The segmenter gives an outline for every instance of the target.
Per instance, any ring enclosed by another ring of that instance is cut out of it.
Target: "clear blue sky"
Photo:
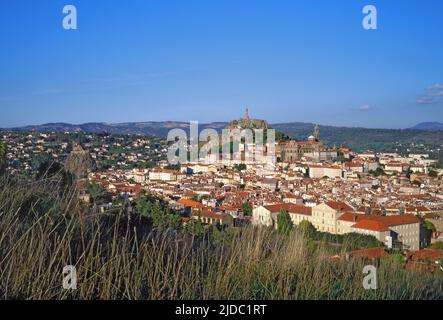
[[[0,2],[0,105],[2,112],[0,128],[60,121],[74,123],[178,120],[225,121],[241,117],[247,105],[254,117],[265,119],[272,123],[298,121],[335,125],[375,127],[408,127],[423,121],[443,121],[443,89],[438,86],[443,84],[443,0],[364,0],[312,0],[308,1],[280,0],[74,0],[67,1],[49,0],[33,1],[16,0]],[[378,10],[378,31],[367,31],[362,28],[362,7],[367,4],[375,4]],[[62,28],[62,7],[71,3],[78,8],[78,30],[68,31]]]

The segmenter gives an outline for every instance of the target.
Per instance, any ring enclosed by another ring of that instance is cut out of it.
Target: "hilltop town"
[[[172,165],[166,159],[168,144],[163,139],[151,137],[52,133],[10,133],[4,137],[8,147],[8,168],[11,173],[26,172],[31,176],[48,154],[52,160],[71,163],[67,168],[72,172],[72,163],[84,163],[83,173],[79,174],[82,168],[75,167],[81,200],[98,212],[106,212],[124,206],[128,210],[137,211],[136,203],[141,196],[154,197],[178,217],[184,225],[193,221],[222,228],[231,227],[239,228],[248,225],[277,228],[279,215],[283,212],[288,213],[294,227],[307,220],[319,232],[335,235],[356,234],[372,236],[389,249],[395,248],[412,252],[424,249],[443,240],[443,165],[426,154],[399,155],[395,153],[355,152],[344,147],[326,147],[322,142],[320,129],[317,125],[306,141],[283,139],[275,142],[275,162],[263,163],[241,159],[208,163],[201,161]],[[266,121],[251,119],[247,110],[244,117],[229,124],[229,128],[270,129]],[[102,196],[96,197],[97,189]],[[44,159],[37,161],[36,156]]]

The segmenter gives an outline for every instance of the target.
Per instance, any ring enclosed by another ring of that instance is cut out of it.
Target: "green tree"
[[[277,231],[282,234],[288,235],[293,228],[293,223],[289,214],[287,211],[282,209],[279,213],[277,217]]]
[[[413,180],[415,181],[412,181],[412,184],[417,186],[421,186],[421,182],[417,180]]]
[[[190,233],[190,234],[195,236],[199,236],[204,234],[204,228],[203,224],[200,220],[192,219],[186,224],[184,228],[186,232]]]
[[[246,164],[234,164],[233,169],[239,171],[241,171],[246,170],[247,166],[246,168]]]
[[[159,206],[154,204],[155,205],[152,205],[149,213],[148,214],[148,215],[151,219],[153,223],[154,228],[162,229],[165,227],[166,223],[164,215],[160,207]]]
[[[119,194],[113,198],[112,201],[113,206],[123,206],[125,202],[125,200],[124,196],[123,196]]]
[[[165,169],[170,170],[177,171],[179,172],[181,168],[180,164],[175,164],[177,165],[171,165],[165,166]]]
[[[181,228],[182,224],[182,220],[180,216],[179,215],[172,212],[170,212],[166,214],[166,219],[165,228],[173,228],[171,229],[177,230]]]
[[[298,225],[297,229],[299,232],[308,238],[314,238],[317,231],[313,224],[310,221],[304,220]]]
[[[431,177],[437,177],[438,175],[438,173],[436,171],[432,170],[430,170],[428,174],[430,178]]]
[[[36,181],[43,179],[50,179],[56,181],[60,183],[60,187],[67,188],[72,186],[74,182],[74,177],[71,173],[66,171],[62,165],[56,161],[50,160],[51,161],[46,161],[42,163],[39,167],[36,177]],[[63,192],[63,189],[60,189],[60,192]]]
[[[154,167],[155,165],[156,164],[152,161],[141,161],[136,164],[136,167],[139,169],[149,169]]]
[[[384,170],[380,167],[379,167],[374,171],[375,170],[370,170],[369,173],[370,174],[376,177],[381,176],[385,176],[386,174]]]
[[[90,195],[91,201],[94,204],[98,204],[103,203],[104,198],[107,193],[105,188],[104,188],[98,184],[94,183],[93,183],[89,185],[88,190]]]
[[[160,230],[164,230],[170,228],[177,230],[181,227],[182,222],[180,216],[172,211],[163,209],[161,206],[150,201],[145,197],[141,197],[136,200],[136,209],[139,214],[150,219],[152,222],[153,227]]]
[[[143,216],[148,217],[149,217],[152,207],[152,203],[147,201],[146,197],[142,196],[136,199],[136,209],[137,213]]]
[[[241,206],[241,208],[244,214],[247,215],[251,215],[252,213],[252,209],[251,205],[247,202],[244,202]]]
[[[209,233],[210,241],[215,244],[221,244],[225,240],[224,235],[224,233],[216,226],[213,225],[209,226]]]
[[[338,241],[336,242],[341,242],[345,248],[348,248],[348,250],[354,250],[362,248],[366,248],[383,247],[384,245],[383,243],[378,240],[373,236],[356,233],[347,233],[343,235],[336,235]]]
[[[434,224],[429,221],[425,220],[423,223],[424,228],[425,228],[432,232],[436,231],[436,228]]]
[[[49,178],[53,177],[59,173],[63,170],[63,168],[61,164],[51,159],[50,159],[40,163],[40,164],[37,171],[36,180],[39,180],[43,178]]]
[[[47,153],[42,153],[37,155],[36,155],[31,158],[30,163],[33,170],[39,171],[39,170],[42,166],[45,163],[49,163],[54,161],[54,159]]]

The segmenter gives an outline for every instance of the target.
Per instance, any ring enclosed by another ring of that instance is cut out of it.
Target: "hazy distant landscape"
[[[422,144],[427,146],[427,151],[434,148],[437,155],[443,142],[443,124],[436,122],[426,122],[409,129],[374,129],[354,127],[348,127],[320,126],[323,142],[330,146],[337,146],[344,145],[356,151],[372,150],[381,152],[384,151],[401,151],[405,144],[409,148],[413,144],[418,146]],[[2,130],[28,132],[32,131],[39,132],[75,132],[121,134],[125,134],[155,136],[165,138],[171,129],[176,128],[189,129],[189,123],[185,122],[171,121],[166,121],[162,122],[139,122],[117,123],[113,124],[107,123],[87,123],[78,125],[66,123],[52,123],[20,127]],[[315,125],[315,123],[291,122],[289,123],[283,123],[271,124],[271,127],[297,140],[305,140],[311,133]],[[219,132],[229,123],[225,122],[199,123],[199,130],[203,130],[211,127]]]

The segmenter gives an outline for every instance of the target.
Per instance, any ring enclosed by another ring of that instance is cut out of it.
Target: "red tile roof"
[[[234,206],[224,205],[226,206],[222,206],[218,207],[219,210],[224,211],[237,211],[241,208]]]
[[[390,226],[402,225],[407,224],[418,223],[421,221],[416,216],[412,215],[398,215],[394,216],[381,216],[376,219],[378,219],[384,223]]]
[[[205,206],[202,203],[187,199],[181,199],[176,203],[184,205],[186,207],[197,208],[201,208]]]
[[[367,219],[369,215],[353,213],[354,212],[346,212],[339,217],[338,220],[342,221],[353,222],[358,222],[366,218]]]
[[[343,202],[332,201],[328,201],[324,203],[333,209],[341,212],[348,211],[353,211],[353,208],[348,205],[347,204]]]
[[[380,232],[384,232],[389,231],[389,227],[384,224],[378,221],[368,220],[363,220],[359,222],[358,222],[352,226],[352,228],[369,230],[374,231]]]
[[[429,249],[424,249],[422,250],[410,252],[406,255],[408,259],[417,260],[425,260],[430,259],[432,260],[443,259],[443,250]]]
[[[310,165],[309,168],[316,168],[321,169],[319,168],[332,169],[343,169],[339,166],[331,165]]]
[[[312,213],[312,208],[307,206],[302,205],[298,205],[290,203],[280,203],[278,204],[265,206],[265,208],[272,212],[272,213],[281,212],[279,211],[284,210],[290,213],[294,213],[307,215],[311,215]]]
[[[383,257],[385,257],[389,255],[386,251],[386,250],[382,248],[376,247],[377,248],[373,248],[358,250],[350,252],[349,255],[352,257],[360,257],[370,259],[379,259]]]
[[[354,162],[348,162],[350,163],[346,163],[345,166],[348,167],[363,167],[363,164]]]
[[[364,229],[381,232],[389,230],[389,227],[400,225],[419,223],[420,221],[416,216],[412,215],[383,216],[373,215],[365,215],[361,214],[345,213],[338,220],[352,222],[358,222],[352,226],[353,228]]]
[[[229,214],[221,213],[217,213],[210,210],[202,210],[202,211],[194,215],[208,218],[219,219],[223,219],[229,217]]]

